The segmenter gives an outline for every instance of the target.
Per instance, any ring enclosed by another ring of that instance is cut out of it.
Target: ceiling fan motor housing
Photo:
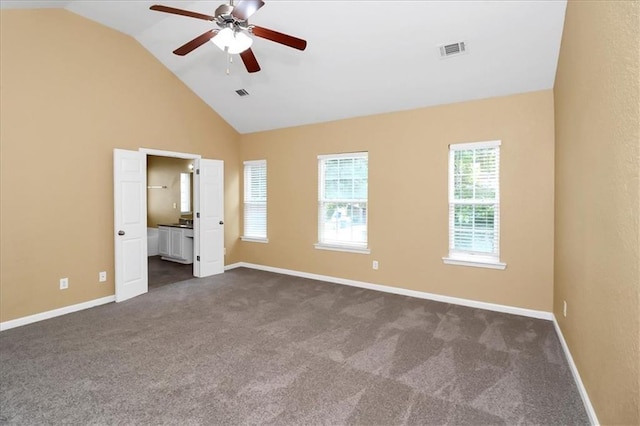
[[[215,11],[215,20],[218,26],[222,28],[243,29],[247,27],[246,19],[245,21],[239,20],[232,15],[233,9],[234,11],[234,6],[227,4],[221,4]]]

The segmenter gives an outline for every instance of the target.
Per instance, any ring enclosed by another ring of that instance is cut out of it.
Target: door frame
[[[145,155],[145,174],[147,169],[147,162],[146,160],[149,155],[174,158],[194,160],[194,172],[199,166],[199,162],[202,156],[198,154],[185,153],[146,148],[139,148],[139,151]],[[200,251],[199,242],[202,240],[194,238],[194,260],[198,254],[199,255]],[[199,266],[199,262],[194,261],[192,270],[193,276],[197,277],[200,275]],[[194,189],[192,204],[195,208],[197,197],[199,200],[199,195]],[[199,244],[195,244],[197,240]],[[146,215],[145,217],[145,223],[146,221]]]
[[[151,155],[192,160],[194,161],[194,169],[199,172],[202,156],[199,154],[184,153],[147,148],[138,148],[138,152],[144,156],[144,161],[142,161],[143,170],[146,182],[147,164],[147,157]],[[194,223],[194,256],[197,260],[202,252],[202,235],[203,231],[199,225],[199,220]],[[193,265],[193,275],[196,277],[201,277],[202,268],[199,261],[196,260]],[[201,199],[199,191],[196,191],[194,186],[194,206],[200,205]],[[146,253],[148,249],[147,238],[142,238],[142,248]],[[120,266],[114,252],[114,260],[116,272]],[[148,226],[146,210],[143,217],[144,227]],[[116,300],[118,302],[118,286],[115,286]],[[199,179],[195,178],[194,183],[195,187],[199,185]],[[146,286],[148,290],[148,273],[146,279]],[[224,253],[221,260],[224,266]],[[114,215],[116,206],[114,204]],[[222,186],[224,192],[224,182]],[[225,272],[223,267],[221,272]],[[216,160],[222,162],[224,160]]]

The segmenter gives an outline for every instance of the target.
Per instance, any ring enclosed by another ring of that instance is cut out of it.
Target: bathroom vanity
[[[171,261],[184,264],[193,264],[193,249],[194,243],[193,238],[194,234],[192,225],[176,224],[169,225],[158,225],[159,235],[159,254],[163,260]]]

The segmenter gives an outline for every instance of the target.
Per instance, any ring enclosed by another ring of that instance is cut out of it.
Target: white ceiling
[[[265,0],[266,4],[250,18],[249,22],[308,40],[307,50],[300,51],[260,38],[254,38],[253,50],[263,70],[249,75],[237,54],[227,76],[226,54],[209,42],[183,57],[172,54],[173,50],[215,26],[212,22],[148,10],[151,5],[160,4],[212,15],[222,1],[125,1],[72,0],[68,1],[3,1],[2,8],[60,7],[118,30],[135,38],[240,133],[246,133],[361,116],[553,88],[567,1],[371,1]],[[440,59],[438,45],[464,40],[468,50],[467,54]],[[240,98],[234,91],[243,88],[251,95]]]

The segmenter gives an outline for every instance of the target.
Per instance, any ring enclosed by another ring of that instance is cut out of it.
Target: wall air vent
[[[440,54],[441,58],[445,58],[462,54],[466,53],[467,51],[465,42],[456,42],[458,43],[446,44],[439,46]]]
[[[235,91],[240,97],[248,96],[250,94],[244,89],[240,89]]]

